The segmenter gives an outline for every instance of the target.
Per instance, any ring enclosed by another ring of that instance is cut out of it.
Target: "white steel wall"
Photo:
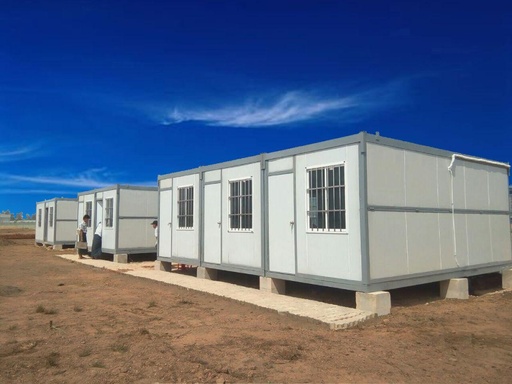
[[[451,212],[452,182],[448,167],[452,159],[374,144],[367,144],[368,206],[388,208],[371,210],[368,215],[370,267],[371,279],[394,277],[511,260],[510,239],[506,216],[474,211],[507,211],[508,198],[507,193],[508,177],[506,168],[456,159],[453,174],[453,197],[455,210],[459,210],[453,216]]]
[[[40,203],[36,203],[36,223],[35,240],[40,243],[44,242],[44,228],[46,220],[45,215],[45,202],[38,202]],[[38,224],[41,223],[41,225]]]

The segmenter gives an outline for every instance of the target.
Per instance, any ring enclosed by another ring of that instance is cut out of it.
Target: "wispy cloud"
[[[5,162],[10,162],[28,159],[36,157],[42,155],[41,148],[41,144],[32,144],[32,145],[13,147],[14,146],[9,147],[4,145],[0,146],[0,163]]]
[[[64,187],[68,187],[73,190],[83,191],[89,189],[101,188],[110,186],[116,184],[125,184],[147,186],[155,186],[157,181],[134,183],[122,183],[118,180],[114,180],[114,175],[105,168],[93,168],[77,174],[72,174],[53,176],[31,176],[11,174],[0,174],[4,185],[18,185],[21,183],[26,187],[25,191],[38,191],[40,190],[32,187],[34,185],[48,185]],[[47,191],[50,193],[64,193],[61,191]],[[3,191],[13,191],[17,189],[10,188]]]
[[[402,82],[394,82],[383,86],[348,95],[333,97],[320,97],[317,93],[297,91],[288,92],[276,98],[271,99],[263,98],[247,101],[242,104],[216,109],[181,109],[177,107],[170,112],[162,122],[165,126],[190,121],[199,121],[208,125],[234,127],[264,127],[281,125],[328,117],[334,117],[338,120],[350,121],[357,115],[368,114],[398,101],[403,86]]]

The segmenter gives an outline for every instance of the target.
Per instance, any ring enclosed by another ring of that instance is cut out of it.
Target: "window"
[[[252,179],[244,179],[246,180],[230,181],[229,184],[229,220],[230,230],[252,230]]]
[[[87,216],[88,214],[91,219],[92,217],[92,202],[88,201],[90,202],[86,202],[86,206],[85,213]],[[87,227],[91,228],[90,227],[92,226],[91,221],[93,220],[88,220],[87,224]]]
[[[110,199],[106,199],[105,216],[105,227],[111,228],[112,226],[113,228],[113,198],[108,198]]]
[[[41,227],[42,219],[42,209],[39,209],[38,212],[38,227]]]
[[[194,190],[194,186],[189,186],[191,187],[178,188],[178,228],[183,229],[189,229],[193,228],[193,213],[194,195],[193,197]]]
[[[308,176],[308,225],[308,229],[312,231],[341,231],[346,229],[345,190],[344,169],[344,165],[337,165],[328,167],[316,168],[307,170]]]
[[[49,214],[49,226],[52,227],[53,227],[53,220],[54,208],[52,207],[50,207]]]

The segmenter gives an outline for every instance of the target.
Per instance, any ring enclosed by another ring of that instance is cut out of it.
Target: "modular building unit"
[[[76,239],[76,229],[77,199],[65,198],[56,198],[36,203],[36,227],[35,240],[36,244],[58,246],[62,247],[67,245],[74,246]]]
[[[512,256],[509,223],[508,192],[509,165],[369,134],[363,132],[357,135],[159,177],[160,245],[157,260],[183,262],[215,269],[236,271],[274,278],[369,292],[499,271],[512,264]],[[193,194],[184,193],[185,188],[193,188]]]
[[[114,185],[109,187],[82,192],[78,194],[78,224],[75,218],[75,226],[81,223],[83,217],[86,213],[91,217],[87,234],[87,241],[89,249],[92,247],[93,235],[99,224],[102,223],[102,252],[115,255],[130,254],[156,253],[154,230],[150,224],[157,218],[158,210],[158,192],[156,187],[147,187],[123,185]]]

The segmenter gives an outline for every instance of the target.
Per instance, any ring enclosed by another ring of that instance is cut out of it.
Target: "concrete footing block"
[[[261,291],[280,294],[285,294],[286,288],[285,280],[259,276],[259,286]]]
[[[128,255],[126,254],[114,254],[113,259],[114,262],[119,263],[128,263]]]
[[[201,279],[212,280],[217,280],[218,271],[216,269],[201,267],[197,267],[196,277]]]
[[[377,316],[381,316],[389,314],[391,311],[391,300],[390,293],[385,291],[379,291],[377,292],[372,292],[368,293],[360,292],[356,292],[356,309],[373,313],[377,314]]]
[[[502,288],[505,289],[512,289],[512,269],[506,269],[502,271]]]
[[[62,244],[55,244],[57,245],[53,245],[53,250],[62,250],[64,249]]]
[[[469,286],[467,278],[455,278],[450,280],[440,281],[440,294],[441,298],[446,299],[469,299]]]
[[[170,262],[168,262],[156,260],[155,262],[154,269],[160,271],[165,271],[170,272],[172,269],[172,263]]]

